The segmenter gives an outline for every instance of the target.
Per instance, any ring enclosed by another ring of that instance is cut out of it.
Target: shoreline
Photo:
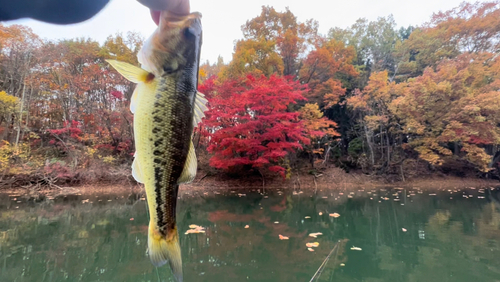
[[[231,179],[227,180],[215,179],[205,179],[198,177],[193,183],[181,185],[179,191],[179,195],[194,193],[201,193],[213,191],[224,191],[247,190],[262,189],[263,191],[282,190],[288,190],[288,189],[309,191],[320,190],[351,190],[362,189],[398,188],[402,187],[411,188],[431,189],[435,190],[448,188],[459,189],[474,187],[496,187],[500,186],[500,181],[489,179],[467,178],[462,178],[450,176],[436,176],[413,179],[404,182],[398,181],[390,183],[386,181],[365,175],[357,175],[351,174],[348,181],[326,177],[314,177],[310,174],[308,178],[302,177],[298,179],[294,178],[284,181],[280,179],[272,179],[263,185],[261,179]],[[71,186],[44,187],[40,189],[36,189],[25,187],[17,187],[0,189],[0,193],[15,194],[22,196],[53,195],[88,194],[106,194],[141,193],[145,193],[143,185],[130,182],[122,184],[115,184],[104,182],[103,183],[87,184]]]

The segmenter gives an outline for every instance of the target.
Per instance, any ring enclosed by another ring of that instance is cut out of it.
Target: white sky
[[[366,18],[370,20],[375,20],[379,17],[393,15],[398,26],[419,25],[429,20],[432,14],[439,11],[445,11],[458,6],[463,0],[423,0],[415,1],[393,0],[277,0],[252,0],[248,1],[234,0],[191,0],[191,11],[200,11],[203,15],[202,21],[204,34],[202,52],[202,61],[209,60],[214,63],[218,56],[222,55],[226,63],[231,60],[235,40],[242,38],[241,26],[248,20],[260,14],[261,6],[266,5],[272,6],[278,11],[282,11],[288,6],[301,22],[314,17],[319,23],[320,33],[325,34],[332,27],[339,27],[344,28],[350,26],[359,18]],[[113,0],[103,10],[90,20],[78,24],[61,26],[43,23],[28,19],[8,22],[26,25],[32,28],[36,34],[48,39],[57,39],[81,37],[90,37],[103,43],[107,36],[119,32],[135,31],[140,33],[146,38],[153,32],[156,27],[150,17],[148,9],[134,0]]]

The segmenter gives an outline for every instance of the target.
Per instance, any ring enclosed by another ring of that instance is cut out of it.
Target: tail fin
[[[176,226],[171,230],[168,231],[166,236],[162,235],[157,229],[151,221],[149,227],[148,244],[149,256],[152,264],[158,267],[163,265],[169,262],[172,272],[178,282],[182,282],[183,281],[181,252],[179,242],[178,232]]]

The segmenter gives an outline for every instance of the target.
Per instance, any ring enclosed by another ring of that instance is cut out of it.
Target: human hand
[[[146,6],[150,8],[152,20],[158,25],[159,23],[160,11],[168,11],[174,14],[179,15],[186,15],[190,13],[190,5],[189,0],[136,0]]]

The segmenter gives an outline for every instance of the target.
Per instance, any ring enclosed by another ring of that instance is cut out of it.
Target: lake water
[[[313,281],[454,281],[500,281],[500,194],[498,189],[487,187],[483,189],[473,187],[464,190],[446,189],[391,189],[323,190],[316,193],[289,190],[259,191],[236,191],[184,194],[179,201],[178,219],[185,281],[310,281],[324,261],[321,275]],[[168,266],[156,268],[151,265],[146,253],[148,215],[143,194],[72,195],[35,199],[12,194],[0,194],[0,281],[173,281]],[[206,233],[184,235],[190,224],[206,227]],[[309,251],[305,244],[318,241],[318,246]],[[313,238],[308,235],[316,232],[324,234]],[[280,240],[279,235],[286,236],[289,240]],[[324,262],[329,253],[330,259]]]

